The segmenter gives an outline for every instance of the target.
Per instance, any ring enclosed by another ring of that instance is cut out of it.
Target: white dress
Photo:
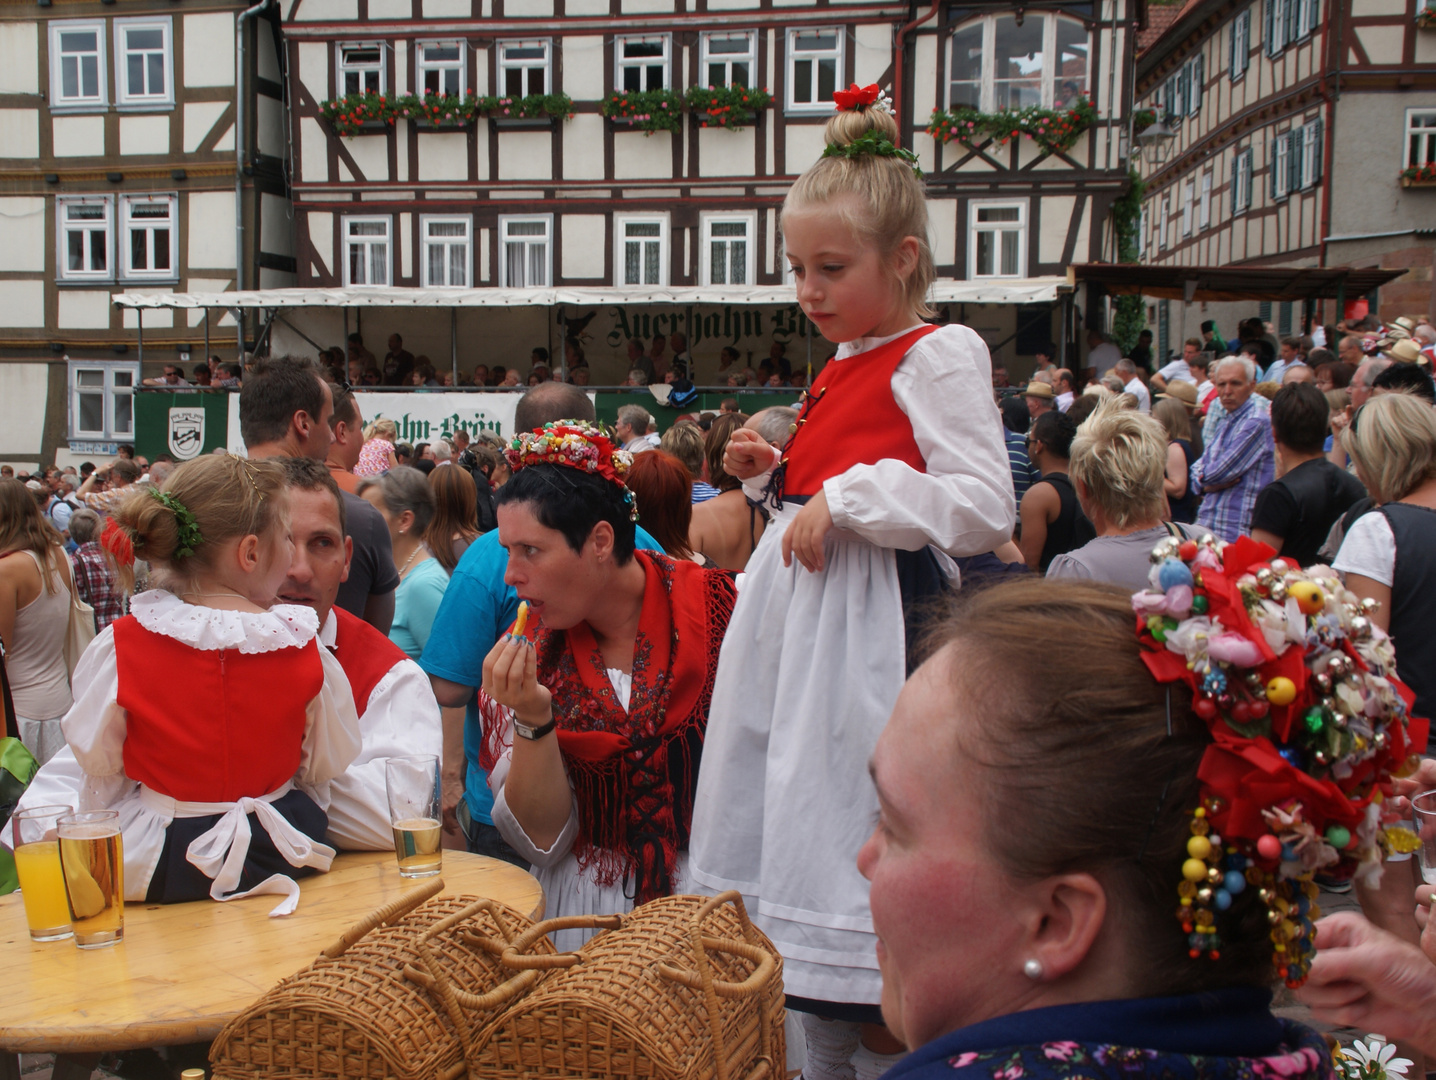
[[[217,900],[268,892],[286,897],[270,914],[288,914],[297,902],[298,886],[292,879],[276,874],[245,894],[233,894],[250,840],[245,816],[252,811],[291,864],[327,870],[335,851],[296,830],[266,804],[295,787],[306,793],[322,808],[329,803],[328,786],[360,754],[361,736],[349,684],[337,660],[324,647],[318,650],[325,678],[319,694],[308,703],[300,764],[292,781],[260,799],[221,803],[186,803],[169,798],[126,776],[123,757],[128,714],[118,703],[119,675],[112,625],[96,636],[73,673],[75,702],[61,724],[83,776],[78,788],[77,810],[117,809],[124,842],[125,900],[143,901],[164,848],[167,827],[175,817],[222,815],[221,822],[191,845],[188,858],[216,881],[211,893]],[[307,606],[279,605],[264,613],[226,611],[189,605],[167,592],[155,590],[135,595],[130,612],[145,629],[201,650],[234,649],[248,655],[307,645],[318,632],[318,616]]]
[[[894,459],[854,467],[822,485],[835,525],[824,544],[825,569],[811,574],[798,563],[783,567],[781,539],[800,508],[790,503],[776,512],[748,566],[722,649],[701,763],[690,843],[690,879],[705,891],[739,890],[758,923],[785,957],[784,986],[792,995],[836,1003],[877,1004],[882,993],[866,882],[855,868],[858,851],[873,829],[878,807],[866,767],[905,678],[906,645],[895,549],[915,551],[929,545],[955,558],[989,552],[1012,537],[1015,502],[999,414],[993,401],[989,353],[981,339],[967,327],[948,326],[919,339],[901,360],[890,381],[894,398],[910,422],[928,471],[921,473]],[[840,345],[834,364],[900,336],[894,335]],[[744,484],[749,497],[758,497],[767,475]]]

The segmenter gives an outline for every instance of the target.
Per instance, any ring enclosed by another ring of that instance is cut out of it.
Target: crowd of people
[[[1307,340],[1271,343],[1248,321],[1229,347],[1212,326],[1155,372],[1148,340],[1128,352],[1096,333],[1081,377],[1046,361],[1021,393],[1004,393],[983,340],[965,325],[937,325],[925,300],[934,274],[923,189],[875,88],[851,88],[825,132],[832,150],[794,184],[782,209],[783,244],[804,312],[837,351],[799,405],[741,413],[736,398],[668,425],[635,403],[602,426],[582,385],[540,377],[521,393],[512,435],[405,445],[391,423],[366,423],[354,384],[428,376],[395,335],[382,366],[352,338],[347,356],[255,358],[242,373],[238,416],[247,454],[139,462],[0,479],[0,642],[20,736],[42,766],[21,801],[120,811],[128,899],[160,902],[275,894],[280,916],[300,902],[297,878],[326,871],[338,850],[390,847],[383,764],[392,756],[439,755],[445,844],[527,866],[543,886],[548,916],[611,914],[670,893],[736,890],[783,957],[787,1006],[800,1019],[805,1080],[948,1076],[1330,1077],[1330,1048],[1314,1031],[1271,1014],[1272,986],[1301,987],[1320,1016],[1369,1025],[1436,1056],[1436,943],[1422,940],[1432,887],[1418,889],[1398,800],[1436,782],[1436,766],[1400,781],[1436,707],[1436,640],[1427,629],[1436,582],[1436,418],[1427,323],[1351,329],[1362,360],[1322,359]],[[1315,873],[1330,888],[1355,888],[1367,916],[1317,920]],[[633,356],[635,376],[692,375],[686,343],[674,334],[667,372],[655,352]],[[78,656],[66,647],[79,618],[93,638]],[[569,928],[554,943],[570,950],[593,932]],[[794,378],[775,347],[769,377]]]

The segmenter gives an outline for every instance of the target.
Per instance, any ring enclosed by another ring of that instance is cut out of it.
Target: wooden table
[[[19,894],[0,897],[0,1001],[0,1049],[8,1052],[82,1054],[213,1040],[225,1023],[278,982],[308,965],[344,931],[375,909],[432,879],[401,880],[392,851],[340,854],[329,873],[302,879],[300,907],[288,917],[268,918],[277,896],[259,896],[223,903],[208,901],[172,905],[126,904],[123,943],[106,949],[81,951],[69,940],[39,944],[30,940]],[[544,905],[541,888],[531,875],[503,861],[447,849],[443,855],[444,893],[487,896],[540,919]]]

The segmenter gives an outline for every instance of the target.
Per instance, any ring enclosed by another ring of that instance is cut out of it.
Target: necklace
[[[402,580],[410,565],[421,550],[423,550],[424,545],[422,543],[416,546],[414,550],[399,568],[399,576]]]
[[[248,596],[232,591],[211,592],[193,591],[186,591],[180,594],[182,597],[187,596],[215,598],[216,597],[235,597],[240,599],[249,600]]]

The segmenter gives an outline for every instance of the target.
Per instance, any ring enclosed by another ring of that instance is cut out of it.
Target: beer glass
[[[73,812],[72,806],[46,805],[19,811],[12,816],[14,859],[30,935],[33,940],[43,942],[61,940],[72,937],[71,919],[60,861],[57,825],[59,818]]]
[[[402,877],[415,878],[437,875],[441,868],[441,834],[439,760],[434,754],[401,758],[389,758],[386,763],[386,783],[389,809],[399,870]]]
[[[76,945],[82,949],[102,948],[123,940],[123,850],[117,811],[106,810],[71,814],[61,817],[58,823],[60,859]]]

